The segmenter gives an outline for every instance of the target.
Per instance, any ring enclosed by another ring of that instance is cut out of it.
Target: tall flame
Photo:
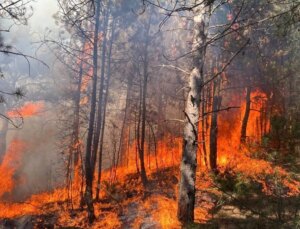
[[[14,180],[14,176],[19,167],[20,167],[22,158],[22,151],[23,153],[25,147],[25,143],[20,140],[16,139],[14,139],[10,144],[6,153],[0,166],[0,199],[6,193],[12,192],[16,184],[16,181]]]

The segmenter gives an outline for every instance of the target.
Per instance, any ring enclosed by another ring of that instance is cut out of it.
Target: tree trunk
[[[179,186],[178,212],[177,213],[178,218],[182,223],[186,224],[194,220],[195,187],[197,160],[198,142],[198,132],[199,116],[201,92],[203,88],[203,84],[204,78],[203,73],[204,59],[206,51],[206,41],[208,21],[208,15],[206,14],[210,9],[210,7],[203,3],[199,7],[194,17],[194,31],[193,49],[195,52],[193,59],[194,63],[194,67],[189,77],[189,91],[186,103],[185,112],[186,119],[184,124],[183,145],[183,149],[180,170],[181,174]]]
[[[88,217],[90,223],[94,222],[95,216],[94,212],[92,187],[93,181],[93,162],[91,161],[92,157],[92,145],[94,130],[94,126],[96,110],[96,105],[97,83],[97,79],[98,57],[98,39],[100,19],[100,0],[95,0],[96,7],[95,10],[95,21],[93,51],[93,75],[92,88],[91,107],[89,119],[89,125],[87,137],[85,162],[86,180],[85,201],[87,205]]]
[[[218,171],[217,170],[217,145],[218,127],[218,109],[220,108],[222,96],[216,95],[216,82],[214,82],[214,87],[212,107],[212,112],[210,130],[210,169],[214,172]]]
[[[73,122],[71,139],[69,149],[69,156],[67,168],[67,187],[71,196],[71,204],[72,202],[72,194],[73,186],[74,184],[78,184],[79,180],[79,176],[77,169],[79,170],[79,166],[80,146],[79,142],[80,116],[80,105],[81,91],[83,72],[83,59],[81,59],[80,62],[78,80],[76,83],[77,87],[76,91],[74,95],[74,117]],[[83,56],[85,46],[85,42],[83,42],[82,47],[82,53],[81,58],[84,58],[84,54]],[[82,193],[82,189],[80,193],[81,195],[81,199],[83,198]]]
[[[138,121],[137,119],[137,115],[135,112],[135,120],[134,124],[135,130],[135,137],[136,141],[135,148],[135,158],[136,170],[138,174],[140,173],[138,161],[138,152],[140,147],[139,138],[140,140],[139,135],[139,129],[140,115],[140,111],[138,113]],[[139,107],[141,107],[140,104]],[[140,110],[140,108],[138,109]]]
[[[102,127],[102,117],[104,117],[103,111],[104,103],[104,90],[105,72],[105,68],[107,45],[107,36],[108,24],[109,14],[110,2],[112,1],[109,1],[107,11],[106,9],[103,30],[103,40],[102,44],[101,61],[101,66],[100,85],[98,99],[98,104],[97,119],[95,124],[96,128],[94,136],[93,144],[92,157],[92,170],[94,174],[99,144],[101,131]]]
[[[83,199],[83,171],[82,150],[82,144],[80,141],[80,105],[82,84],[83,72],[83,63],[81,63],[80,67],[80,71],[79,75],[77,92],[75,100],[75,107],[74,116],[75,114],[74,121],[74,141],[73,146],[75,146],[74,153],[74,165],[73,163],[74,171],[74,179],[75,183],[79,184],[79,182],[81,183],[80,188],[80,198]],[[85,42],[84,41],[83,47],[85,46]]]
[[[246,104],[245,111],[242,123],[241,132],[240,142],[243,143],[247,142],[246,141],[247,133],[247,126],[250,113],[251,101],[251,88],[249,85],[246,89]]]
[[[3,119],[2,122],[2,123],[0,131],[0,165],[6,152],[6,147],[7,149],[6,142],[7,140],[8,126],[9,123],[7,119]]]
[[[142,88],[141,115],[141,137],[139,155],[140,161],[141,175],[141,179],[144,187],[146,187],[148,182],[146,173],[144,159],[145,149],[145,145],[146,125],[146,115],[147,111],[146,104],[147,89],[148,83],[148,74],[149,76],[148,69],[148,64],[149,59],[148,54],[148,48],[150,41],[150,35],[149,35],[151,23],[151,14],[146,29],[145,38],[146,40],[144,46],[143,67],[143,77]]]
[[[102,168],[103,148],[103,144],[105,128],[106,116],[107,103],[109,91],[110,78],[111,74],[111,59],[112,47],[114,39],[114,20],[112,23],[112,32],[110,41],[109,45],[108,56],[107,77],[107,79],[105,91],[105,95],[104,102],[103,107],[104,105],[103,111],[103,115],[102,122],[101,126],[102,126],[101,130],[100,143],[99,153],[98,170],[97,188],[96,193],[96,200],[99,200],[100,185],[101,181]]]
[[[206,147],[206,139],[205,134],[206,134],[205,130],[206,126],[205,123],[206,125],[205,119],[206,119],[205,115],[206,109],[205,110],[206,106],[206,99],[208,98],[205,98],[205,90],[202,90],[202,110],[201,108],[202,114],[201,112],[202,118],[202,127],[201,125],[202,129],[201,131],[202,137],[202,143],[203,155],[205,166],[208,168],[207,152]]]

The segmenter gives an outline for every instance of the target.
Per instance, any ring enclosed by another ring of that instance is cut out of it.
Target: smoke
[[[61,184],[63,180],[62,174],[63,162],[57,143],[58,139],[58,128],[55,120],[58,115],[57,104],[53,103],[58,100],[62,92],[63,88],[57,86],[61,74],[59,66],[52,51],[40,43],[44,36],[51,33],[51,37],[57,37],[59,29],[55,22],[54,15],[58,9],[55,1],[51,0],[44,0],[42,1],[32,2],[33,14],[28,20],[28,24],[26,25],[15,23],[11,20],[0,19],[1,28],[9,28],[9,32],[1,33],[4,39],[4,43],[11,46],[10,51],[26,55],[26,57],[19,55],[7,55],[0,52],[0,67],[4,77],[1,81],[0,90],[4,92],[13,92],[16,88],[20,88],[26,95],[22,98],[18,98],[14,96],[4,95],[5,102],[0,105],[4,115],[8,113],[12,110],[20,108],[24,103],[29,102],[37,103],[43,102],[44,106],[38,113],[30,117],[23,117],[23,125],[19,129],[10,124],[6,140],[8,146],[15,139],[20,139],[26,146],[22,153],[22,162],[14,177],[17,184],[9,198],[16,200],[23,200],[34,193],[50,190],[54,187]],[[20,124],[22,118],[16,114],[12,119],[13,122]],[[1,127],[6,120],[0,120]]]

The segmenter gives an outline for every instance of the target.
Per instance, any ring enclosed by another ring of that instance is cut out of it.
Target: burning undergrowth
[[[149,190],[144,190],[138,174],[134,173],[126,175],[117,182],[103,181],[100,201],[95,203],[96,220],[91,228],[139,228],[142,226],[151,226],[155,228],[180,228],[180,224],[177,219],[176,215],[177,203],[176,199],[177,193],[177,185],[179,177],[178,166],[165,168],[149,174]],[[271,164],[266,164],[275,170],[266,172],[254,170],[252,174],[232,169],[228,167],[220,172],[217,177],[207,172],[204,167],[200,167],[197,173],[197,191],[195,215],[195,221],[199,223],[207,222],[219,217],[217,212],[222,210],[222,207],[237,201],[239,198],[234,193],[244,192],[243,190],[237,191],[233,189],[243,189],[243,185],[247,185],[247,182],[252,182],[252,187],[256,187],[261,193],[265,193],[265,198],[269,197],[274,199],[278,193],[273,192],[272,185],[276,185],[270,181],[269,186],[263,186],[261,181],[268,182],[268,177],[276,175],[277,171]],[[9,218],[18,217],[26,215],[31,217],[31,222],[36,225],[46,225],[51,224],[57,227],[66,227],[85,228],[90,227],[87,220],[87,213],[80,206],[79,199],[75,199],[72,206],[70,206],[66,189],[58,189],[53,192],[34,195],[24,203],[2,203],[1,209],[5,209],[0,216],[2,218]],[[281,183],[286,191],[282,193],[282,197],[296,198],[299,193],[299,190],[295,180],[285,177],[281,177],[286,179]],[[248,214],[259,214],[250,206],[242,206],[247,210]],[[249,197],[254,201],[253,191]],[[287,171],[281,170],[281,173],[287,175]],[[250,157],[244,165],[252,161]]]
[[[88,224],[86,208],[82,204],[82,175],[80,163],[77,167],[71,190],[63,187],[52,191],[35,194],[22,202],[16,202],[9,197],[16,187],[26,180],[18,171],[22,165],[22,155],[28,145],[17,139],[11,142],[10,146],[0,166],[1,185],[0,196],[0,214],[3,224],[13,225],[24,221],[24,217],[34,226],[39,228],[48,225],[58,227],[91,228],[138,228],[142,227],[163,228],[181,228],[176,215],[180,156],[183,140],[166,134],[163,139],[157,142],[156,148],[145,146],[146,171],[149,178],[147,189],[143,188],[139,173],[140,169],[137,161],[136,140],[127,147],[121,162],[117,166],[103,170],[100,197],[94,204],[96,219],[92,225]],[[214,173],[210,172],[203,157],[203,153],[199,148],[199,155],[196,188],[195,222],[199,224],[213,222],[232,214],[228,213],[228,209],[237,212],[236,217],[241,220],[250,217],[262,217],[266,222],[273,221],[277,218],[283,219],[295,209],[291,203],[279,213],[278,208],[278,202],[295,203],[299,196],[299,182],[296,177],[286,169],[274,164],[270,161],[255,156],[253,152],[264,151],[259,142],[261,137],[256,137],[257,129],[261,128],[259,124],[260,112],[254,113],[249,120],[249,127],[247,144],[240,144],[239,140],[241,124],[239,120],[245,108],[243,104],[241,110],[232,110],[219,118],[220,125],[218,146],[219,148],[218,171]],[[255,110],[259,110],[263,103],[257,98],[265,98],[265,94],[255,91],[252,96],[253,100],[257,99]],[[253,208],[253,203],[261,202]],[[265,123],[267,130],[269,124]]]

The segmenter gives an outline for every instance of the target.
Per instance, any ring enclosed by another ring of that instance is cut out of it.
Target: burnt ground
[[[153,218],[152,212],[158,211],[158,206],[154,204],[144,207],[144,203],[155,196],[159,198],[163,198],[170,201],[170,203],[176,203],[176,195],[178,180],[178,168],[166,168],[149,175],[149,185],[147,191],[143,190],[138,174],[133,174],[127,175],[123,182],[112,184],[104,183],[105,194],[100,202],[95,202],[95,209],[98,213],[96,221],[93,225],[89,225],[87,221],[87,215],[85,209],[74,208],[73,210],[64,202],[49,204],[43,207],[43,214],[37,215],[28,215],[13,219],[2,219],[0,222],[0,229],[9,229],[13,228],[20,229],[43,228],[136,228],[149,228],[158,229],[163,228],[157,220]],[[208,206],[206,210],[210,219],[205,222],[198,222],[187,226],[184,228],[231,229],[293,229],[300,228],[299,218],[299,209],[300,203],[298,197],[284,198],[280,198],[265,196],[262,193],[253,191],[240,194],[222,187],[201,188],[197,187],[196,207],[200,207],[203,209]],[[204,182],[206,178],[201,177]],[[177,226],[168,228],[179,228]],[[176,211],[174,214],[176,218]]]

